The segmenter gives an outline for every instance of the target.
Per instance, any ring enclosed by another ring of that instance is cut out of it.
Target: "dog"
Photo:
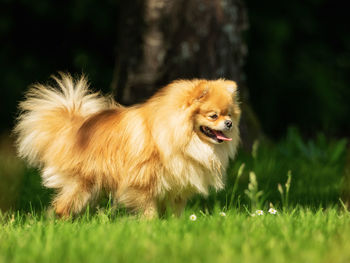
[[[223,189],[226,169],[230,159],[234,158],[239,141],[239,122],[241,113],[236,82],[224,79],[210,80],[201,79],[185,80],[177,80],[162,88],[143,103],[128,107],[116,103],[112,98],[90,91],[88,83],[84,76],[74,79],[70,74],[60,73],[52,77],[55,82],[54,86],[38,84],[31,86],[19,106],[20,111],[14,131],[17,137],[16,142],[19,156],[27,160],[29,164],[40,168],[43,186],[57,190],[52,205],[57,216],[66,217],[77,214],[102,191],[110,193],[116,203],[139,213],[146,218],[156,217],[160,211],[169,208],[177,215],[181,215],[188,199],[195,194],[207,195],[209,188]]]

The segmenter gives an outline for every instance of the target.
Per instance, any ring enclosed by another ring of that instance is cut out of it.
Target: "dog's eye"
[[[215,120],[219,117],[218,116],[217,114],[212,114],[214,115],[210,115],[209,117],[214,120]]]

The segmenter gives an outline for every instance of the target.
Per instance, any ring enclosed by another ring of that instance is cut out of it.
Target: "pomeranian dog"
[[[67,217],[78,213],[103,190],[110,193],[116,203],[138,212],[147,218],[151,218],[170,206],[174,214],[180,215],[188,199],[196,193],[207,195],[210,187],[218,190],[223,188],[224,176],[230,158],[234,158],[239,140],[239,129],[240,109],[237,100],[237,87],[235,82],[223,79],[213,80],[196,79],[175,81],[160,90],[144,103],[128,107],[121,106],[112,99],[90,91],[85,77],[74,80],[69,74],[60,73],[59,77],[53,76],[57,87],[38,84],[32,86],[26,94],[25,100],[19,104],[20,112],[14,131],[17,136],[18,154],[32,165],[40,168],[44,187],[57,189],[52,205],[58,216]]]

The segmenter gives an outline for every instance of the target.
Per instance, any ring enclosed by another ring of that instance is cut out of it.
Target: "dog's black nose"
[[[232,121],[230,120],[225,120],[225,122],[224,122],[226,127],[229,128],[233,127],[232,126]]]

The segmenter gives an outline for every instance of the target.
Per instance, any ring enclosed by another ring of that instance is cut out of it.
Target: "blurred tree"
[[[175,79],[184,78],[206,78],[210,79],[223,78],[234,80],[238,83],[242,100],[246,102],[248,97],[242,68],[244,64],[247,48],[243,39],[243,31],[247,29],[247,19],[245,6],[241,0],[181,0],[177,1],[161,0],[147,0],[143,1],[124,2],[120,9],[119,38],[116,57],[114,75],[111,88],[118,101],[124,104],[129,104],[137,102],[150,96],[160,87]],[[259,126],[247,103],[244,103],[244,115],[242,119],[243,134],[247,143],[260,132]]]

